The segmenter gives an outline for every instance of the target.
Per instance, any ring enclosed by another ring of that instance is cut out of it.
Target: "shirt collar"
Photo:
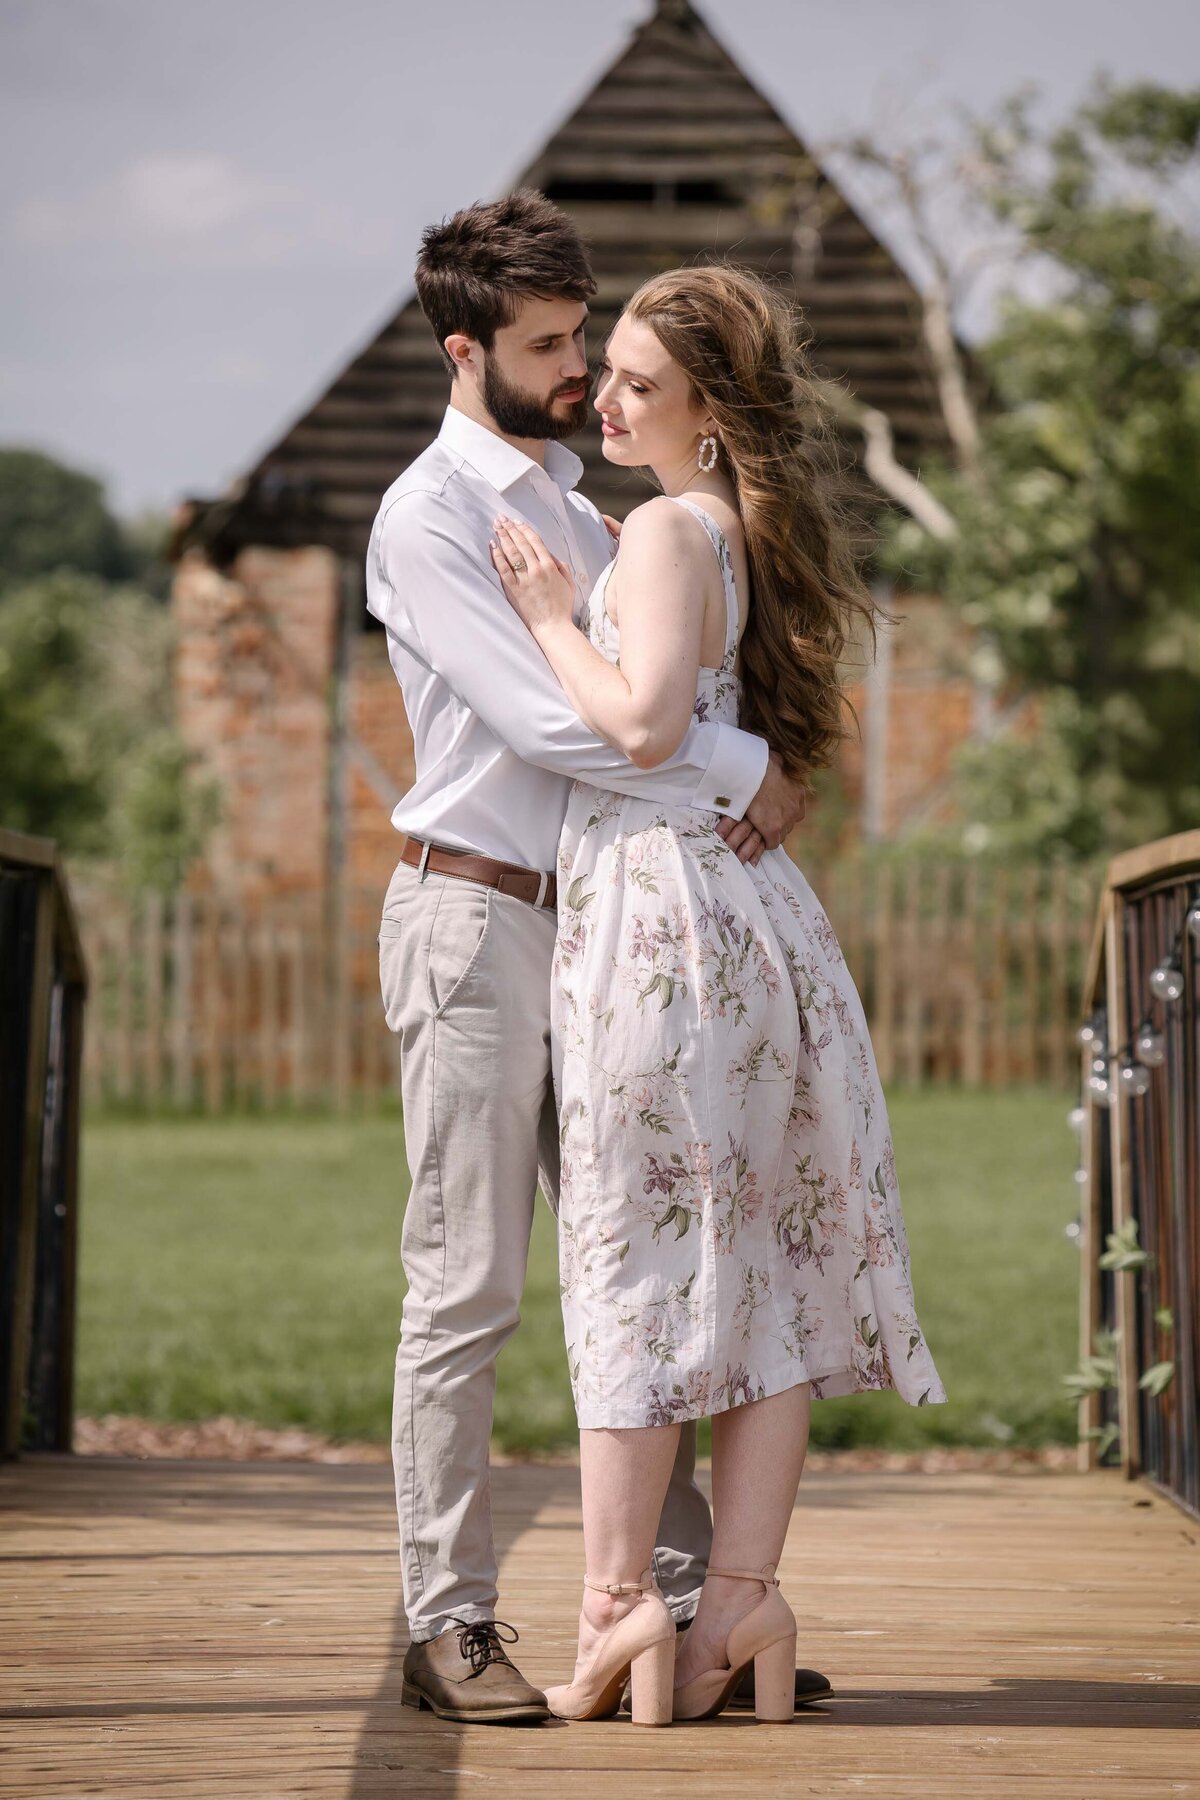
[[[447,407],[438,437],[464,459],[499,492],[506,491],[540,466],[504,439],[453,407]],[[583,463],[576,454],[557,441],[548,441],[545,446],[545,470],[565,496],[576,487],[583,472]]]

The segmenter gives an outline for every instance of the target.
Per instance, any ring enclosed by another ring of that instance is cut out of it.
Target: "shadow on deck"
[[[1,1792],[23,1797],[129,1796],[131,1800],[291,1800],[448,1800],[459,1795],[668,1797],[873,1794],[892,1800],[1022,1795],[1040,1800],[1143,1800],[1155,1795],[1200,1796],[1200,1563],[1195,1525],[1163,1499],[1113,1472],[931,1475],[814,1472],[805,1476],[782,1570],[783,1586],[801,1621],[800,1659],[829,1673],[837,1696],[786,1726],[759,1727],[742,1715],[651,1734],[621,1723],[512,1729],[450,1726],[399,1707],[403,1629],[388,1470],[378,1467],[130,1462],[44,1457],[0,1471]],[[582,1568],[576,1470],[528,1465],[494,1472],[494,1506],[502,1565],[502,1612],[522,1633],[517,1659],[533,1681],[561,1678],[569,1667]]]

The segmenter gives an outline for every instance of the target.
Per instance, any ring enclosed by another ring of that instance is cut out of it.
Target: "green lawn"
[[[84,1127],[78,1409],[190,1421],[224,1411],[268,1425],[299,1424],[339,1437],[386,1438],[400,1298],[399,1236],[407,1179],[399,1117],[149,1120],[93,1115]],[[1071,1441],[1075,1416],[1060,1379],[1075,1364],[1078,1251],[1063,1233],[1077,1206],[1071,1175],[1075,1147],[1061,1096],[1031,1092],[1003,1095],[896,1093],[890,1101],[920,1317],[951,1399],[946,1406],[915,1410],[888,1393],[829,1400],[814,1407],[814,1445]],[[522,1325],[500,1359],[496,1438],[509,1451],[569,1445],[574,1435],[558,1308],[552,1219],[540,1200]]]

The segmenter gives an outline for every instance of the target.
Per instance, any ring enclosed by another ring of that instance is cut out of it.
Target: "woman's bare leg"
[[[586,1573],[594,1580],[613,1584],[636,1583],[651,1564],[659,1521],[678,1446],[679,1426],[580,1430],[581,1479]],[[609,1596],[584,1587],[579,1633],[579,1664],[587,1662],[602,1631],[637,1603],[637,1596]]]
[[[732,1408],[713,1417],[713,1539],[710,1567],[754,1569],[779,1562],[790,1521],[807,1448],[811,1407],[809,1383],[803,1383],[772,1397]],[[679,1684],[706,1669],[724,1665],[726,1640],[732,1625],[762,1599],[762,1590],[751,1583],[711,1576],[705,1580],[694,1623],[680,1642],[676,1673]]]

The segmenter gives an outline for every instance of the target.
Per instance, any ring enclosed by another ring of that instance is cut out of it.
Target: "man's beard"
[[[541,440],[560,440],[574,435],[587,421],[591,381],[587,375],[574,383],[564,383],[545,400],[511,384],[500,374],[492,355],[485,353],[482,393],[485,406],[501,432],[510,437]],[[555,394],[581,386],[585,387],[582,398],[564,411],[554,411]]]

